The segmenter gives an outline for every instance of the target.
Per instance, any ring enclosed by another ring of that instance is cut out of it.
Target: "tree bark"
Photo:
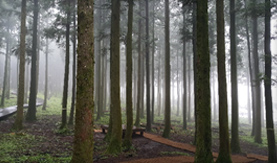
[[[143,2],[139,1],[139,16],[140,16],[138,24],[138,72],[137,77],[138,75],[137,85],[138,89],[137,87],[137,96],[136,113],[136,120],[134,125],[138,127],[139,127],[140,123],[140,113],[142,108],[141,105],[141,87],[142,83],[141,85],[142,80],[140,79],[142,79],[141,66],[142,55],[141,52],[141,23],[142,25],[141,20],[141,3]]]
[[[224,14],[224,0],[218,0],[216,1],[216,5],[217,35],[217,52],[218,74],[218,80],[219,88],[218,86],[219,108],[219,128],[220,134],[219,132],[220,140],[219,155],[217,161],[215,162],[220,163],[231,163],[230,149],[229,142],[228,116],[227,95],[226,73],[225,58],[225,35]]]
[[[235,17],[236,13],[235,8],[235,0],[230,0],[230,33],[231,53],[231,86],[232,92],[231,90],[232,102],[232,116],[231,135],[231,148],[233,153],[240,153],[240,146],[238,132],[238,125],[239,121],[238,116],[238,96],[237,77],[237,62],[236,45],[237,47],[236,40],[236,30]]]
[[[66,31],[66,47],[65,64],[64,81],[63,91],[62,108],[62,123],[60,129],[62,129],[66,127],[67,119],[67,104],[68,92],[68,88],[69,70],[69,65],[70,59],[69,61],[70,50],[69,52],[70,44],[70,38],[69,40],[70,32],[70,26],[71,22],[70,18],[71,14],[70,8],[71,4],[70,0],[68,0],[67,5],[67,14]]]
[[[126,76],[126,108],[127,124],[125,137],[123,146],[124,145],[129,150],[132,145],[132,141],[131,143],[132,138],[133,118],[133,110],[132,91],[132,75],[133,71],[132,54],[132,40],[133,20],[133,0],[128,0],[129,7],[128,8],[128,30],[127,34],[126,61],[126,67],[127,71]]]
[[[29,105],[28,110],[26,116],[26,121],[30,122],[34,122],[36,119],[36,98],[37,93],[36,84],[36,74],[37,69],[36,65],[37,61],[37,35],[38,19],[38,15],[39,9],[38,0],[34,0],[34,8],[33,13],[34,11],[33,22],[33,32],[32,49],[32,53],[31,72],[31,79],[30,90],[29,101]]]
[[[120,49],[119,45],[120,41],[119,42],[120,30],[120,0],[113,0],[112,2],[111,31],[111,65],[110,69],[111,89],[111,107],[110,105],[111,110],[110,114],[112,115],[112,121],[111,126],[112,124],[111,137],[110,142],[107,151],[107,153],[113,154],[117,154],[121,152],[122,148],[121,149],[122,129],[121,111],[120,102],[120,76],[119,72],[120,68],[119,63],[120,65]]]
[[[151,131],[151,116],[150,99],[150,65],[149,44],[149,4],[148,0],[146,0],[146,6],[145,4],[146,10],[146,30],[146,39],[145,43],[146,53],[146,102],[147,118],[146,131]]]
[[[208,0],[198,0],[197,3],[197,61],[196,65],[197,69],[197,78],[196,82],[197,88],[197,109],[196,113],[197,117],[197,134],[196,139],[197,143],[195,157],[195,162],[198,163],[208,162],[207,163],[213,162],[213,158],[211,150],[211,117],[210,94],[210,59],[209,48],[208,25],[208,14],[207,10],[208,6]]]
[[[94,53],[93,46],[94,42],[92,38],[93,38],[93,10],[94,0],[89,0],[85,1],[78,1],[78,53],[77,84],[76,105],[75,130],[74,135],[74,139],[73,156],[71,162],[74,163],[78,163],[82,162],[87,163],[93,163],[93,147],[94,149],[93,140],[93,126],[94,104],[93,96],[94,88]]]
[[[14,123],[13,128],[18,131],[22,129],[23,127],[23,113],[24,95],[24,88],[25,70],[25,48],[26,28],[26,0],[22,0],[21,4],[21,22],[20,41],[20,64],[19,79],[18,88],[17,105],[17,109],[16,118]]]
[[[187,58],[186,53],[186,37],[187,36],[183,35],[183,41],[182,39],[183,43],[183,92],[184,90],[183,95],[183,129],[186,130],[187,128],[187,119],[186,121],[187,115],[187,90],[186,83],[187,81],[186,74],[187,76],[186,71],[187,73],[186,68],[186,56]],[[184,21],[186,21],[185,8],[185,2],[183,1],[182,11],[183,13],[183,33],[185,33],[186,26],[186,22]]]
[[[253,35],[252,33],[253,39],[253,57],[254,63],[253,68],[254,72],[254,76],[255,102],[255,112],[256,110],[255,117],[255,122],[254,137],[254,141],[257,143],[262,143],[261,134],[261,92],[259,75],[260,71],[259,70],[259,65],[258,46],[258,31],[257,26],[258,28],[257,17],[256,0],[252,0],[251,2],[253,6],[252,12],[253,28]]]
[[[44,96],[44,100],[42,110],[46,110],[47,104],[48,88],[48,60],[49,46],[49,42],[47,37],[46,39],[46,43],[45,58],[45,81]],[[46,22],[48,23],[48,19]]]
[[[269,0],[265,0],[265,38],[264,42],[265,60],[265,79],[264,83],[265,89],[265,95],[266,115],[266,125],[267,133],[268,153],[268,161],[269,163],[273,163],[277,162],[276,154],[275,137],[273,120],[272,103],[272,94],[271,87],[272,83],[271,74],[272,65],[271,44],[271,21],[270,23],[271,17],[271,1]]]
[[[73,125],[74,112],[75,108],[76,89],[76,0],[73,0],[73,18],[73,36],[72,41],[73,45],[72,50],[73,56],[72,73],[72,93],[71,104],[70,115],[68,123],[69,125]]]

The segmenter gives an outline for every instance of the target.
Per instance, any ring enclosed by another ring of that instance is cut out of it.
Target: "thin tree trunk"
[[[49,46],[49,42],[47,37],[46,39],[46,44],[45,59],[45,81],[44,96],[44,100],[42,110],[46,110],[47,104],[48,88],[48,60]]]
[[[72,52],[73,56],[72,73],[72,95],[71,104],[70,115],[68,123],[69,125],[73,125],[74,112],[75,108],[76,89],[76,2],[77,1],[73,0],[73,18],[73,46]]]
[[[168,138],[170,135],[171,124],[170,120],[171,114],[171,109],[170,96],[171,98],[170,91],[170,69],[171,71],[170,64],[170,29],[169,31],[170,25],[169,27],[170,22],[169,13],[170,15],[169,6],[169,0],[165,0],[165,112],[164,116],[165,128],[162,136],[166,138]]]
[[[276,146],[273,120],[272,103],[272,99],[271,84],[272,84],[271,80],[272,58],[270,46],[271,42],[271,21],[270,23],[271,17],[271,4],[270,0],[265,0],[265,40],[264,44],[265,44],[264,48],[265,52],[265,78],[266,80],[264,82],[265,90],[264,94],[265,92],[266,116],[266,125],[267,133],[268,153],[268,161],[269,163],[273,163],[277,162],[276,151]]]
[[[68,92],[68,88],[69,70],[69,61],[70,63],[69,57],[70,53],[69,49],[70,45],[69,46],[70,42],[69,36],[70,34],[70,26],[71,22],[70,18],[71,14],[70,7],[71,6],[70,1],[68,1],[67,6],[67,15],[66,32],[66,47],[65,64],[64,81],[63,91],[62,108],[62,123],[60,128],[62,129],[66,127],[67,119],[67,104]]]
[[[36,120],[36,92],[36,74],[37,68],[36,70],[37,56],[37,35],[38,19],[38,15],[39,9],[38,0],[34,0],[34,8],[33,13],[34,11],[33,22],[33,31],[32,50],[32,54],[31,73],[31,77],[30,88],[29,103],[29,107],[26,116],[26,121],[33,122]]]
[[[246,33],[247,43],[248,57],[249,73],[248,71],[250,78],[250,86],[249,91],[250,91],[249,93],[251,94],[252,104],[253,116],[252,114],[253,120],[253,125],[256,124],[254,123],[255,119],[255,114],[254,116],[255,111],[254,98],[254,94],[253,89],[254,91],[253,77],[251,57],[251,51],[250,38],[248,22],[248,14],[245,14],[246,18],[245,16],[245,23]],[[254,134],[254,126],[253,126],[252,127],[252,135],[253,133],[252,137]],[[245,6],[245,8],[247,8],[247,4],[246,0],[244,0]],[[250,118],[250,124],[251,122],[251,116],[249,116]]]
[[[136,110],[137,108],[136,113],[136,120],[134,125],[138,127],[139,127],[140,123],[140,113],[142,108],[141,105],[141,86],[142,81],[141,78],[142,80],[141,65],[142,56],[141,51],[141,23],[142,25],[141,20],[141,3],[143,2],[139,1],[139,16],[140,16],[138,24],[138,30],[139,28],[138,33],[138,70],[137,77],[138,75],[137,85],[138,89],[137,87],[137,99]]]
[[[188,88],[188,109],[187,107],[188,113],[187,112],[188,116],[187,118],[188,122],[191,122],[191,93],[192,95],[191,90],[191,59],[190,55],[187,55],[188,59],[187,58],[188,62],[188,84],[187,82]]]
[[[148,0],[146,0],[146,33],[146,39],[145,43],[146,53],[146,102],[147,118],[146,131],[151,131],[151,117],[150,100],[150,65],[149,44],[149,4]]]
[[[155,64],[154,60],[155,48],[155,15],[154,17],[155,9],[155,1],[152,2],[152,8],[153,6],[152,11],[153,12],[152,19],[153,17],[152,22],[153,23],[152,26],[153,26],[152,33],[152,43],[153,41],[152,50],[152,65],[151,63],[152,67],[152,101],[151,103],[152,107],[151,105],[152,111],[151,121],[153,124],[154,120],[155,100],[155,82],[154,80],[155,76],[154,71],[155,73],[154,69],[155,67],[154,62]]]
[[[261,92],[259,75],[260,71],[259,70],[259,65],[258,46],[258,28],[257,30],[258,25],[257,21],[256,4],[256,0],[252,0],[253,6],[254,8],[252,12],[253,26],[253,53],[254,67],[253,65],[254,70],[255,96],[256,115],[255,120],[256,118],[255,131],[255,135],[254,141],[257,143],[262,143],[261,134]]]
[[[6,50],[5,63],[4,74],[4,78],[2,92],[1,100],[1,104],[0,106],[3,107],[4,107],[5,103],[5,99],[7,96],[7,83],[9,82],[8,79],[8,68],[9,56],[10,58],[9,53],[9,40],[7,37],[6,46]]]
[[[183,39],[183,129],[186,130],[187,128],[187,119],[186,121],[187,115],[187,86],[185,85],[187,85],[186,81],[187,83],[187,78],[186,78],[187,73],[186,68],[186,38],[184,34]],[[186,21],[185,23],[186,18],[185,11],[185,5],[184,3],[186,2],[183,2],[182,10],[183,14],[183,33],[185,33],[186,25]]]
[[[239,121],[238,116],[238,96],[237,77],[237,62],[236,45],[237,47],[236,40],[236,34],[235,17],[236,13],[235,8],[235,0],[230,0],[230,32],[231,52],[231,84],[232,90],[231,94],[232,98],[232,116],[231,135],[231,148],[233,153],[240,153],[240,146],[238,132],[238,125]]]
[[[128,6],[129,4],[128,11],[128,30],[127,34],[126,61],[126,67],[127,71],[126,76],[126,109],[127,123],[126,132],[123,145],[129,150],[132,145],[132,141],[131,143],[132,138],[133,118],[133,113],[132,88],[132,74],[133,70],[132,55],[132,41],[133,21],[133,0],[128,0]]]
[[[161,57],[161,53],[159,50],[158,65],[158,78],[157,76],[158,84],[158,116],[160,116],[161,112],[161,106],[162,108],[161,103],[161,95],[162,97],[161,92],[161,86],[162,88],[161,83],[161,67],[160,63]]]

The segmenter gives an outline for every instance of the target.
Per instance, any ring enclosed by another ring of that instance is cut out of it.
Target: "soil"
[[[180,145],[185,144],[192,147],[191,143],[193,142],[193,130],[186,135],[181,135],[177,130],[171,133],[171,141],[161,139],[160,143],[156,141],[156,138],[161,136],[161,131],[149,134],[148,133],[144,134],[146,136],[134,135],[132,142],[134,147],[129,151],[125,151],[117,157],[104,155],[107,144],[104,140],[105,134],[98,132],[93,133],[95,142],[94,149],[94,162],[102,163],[119,162],[189,162],[193,162],[194,153],[193,150],[185,150],[177,146],[173,147],[170,143]],[[19,151],[14,154],[13,152],[14,157],[35,155],[42,154],[47,154],[53,157],[66,157],[71,156],[73,147],[73,127],[69,127],[69,131],[65,133],[61,133],[57,132],[60,124],[61,117],[56,115],[39,118],[35,123],[24,123],[24,129],[19,133],[14,133],[10,130],[16,116],[13,116],[4,121],[0,121],[0,141],[3,134],[18,134],[22,133],[35,136],[38,141],[33,144],[29,150]],[[238,159],[245,159],[247,154],[251,153],[260,155],[267,156],[267,149],[261,148],[246,142],[241,142],[241,147],[244,154],[233,157],[238,157]],[[214,139],[212,148],[214,152],[218,152],[218,141]],[[251,162],[259,163],[267,162],[259,160],[253,158]],[[97,125],[95,129],[100,129]],[[241,160],[240,162],[245,162]]]

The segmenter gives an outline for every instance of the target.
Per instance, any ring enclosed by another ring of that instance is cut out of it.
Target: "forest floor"
[[[4,121],[0,121],[0,163],[9,162],[64,162],[70,162],[73,146],[73,128],[69,126],[67,130],[62,131],[58,130],[60,124],[61,116],[57,115],[48,115],[46,116],[39,116],[37,121],[34,123],[24,123],[24,129],[20,132],[16,133],[10,130],[16,116],[13,116]],[[95,142],[94,149],[94,162],[104,163],[117,162],[177,162],[193,162],[194,152],[178,148],[151,140],[149,136],[160,137],[162,130],[160,130],[150,134],[144,133],[145,136],[135,135],[133,138],[133,147],[131,151],[125,151],[118,156],[109,156],[104,154],[108,144],[104,140],[105,134],[98,132],[93,133]],[[191,145],[193,141],[193,137],[194,131],[191,129],[186,130],[185,133],[175,127],[171,133],[171,140],[183,144]],[[247,141],[241,140],[241,148],[243,152],[240,156],[245,156],[250,153],[267,156],[267,148],[263,146],[253,143]],[[212,148],[213,152],[218,152],[219,143],[218,142],[218,129],[213,128],[213,143]],[[258,163],[267,162],[259,160],[253,158],[251,162]],[[96,123],[96,129],[100,128]],[[240,162],[244,162],[242,159]]]

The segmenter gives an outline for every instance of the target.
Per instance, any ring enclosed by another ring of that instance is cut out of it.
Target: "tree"
[[[36,64],[37,60],[37,33],[38,21],[38,17],[39,7],[38,0],[34,0],[34,5],[33,14],[34,12],[33,19],[33,27],[32,52],[31,71],[31,79],[30,88],[29,103],[28,112],[27,110],[26,119],[27,121],[32,122],[36,120],[36,98],[37,92],[36,85],[37,87],[36,80],[37,80],[36,75],[37,68]]]
[[[111,89],[111,102],[110,107],[111,111],[110,114],[112,115],[110,124],[109,129],[111,132],[111,136],[109,144],[107,151],[107,153],[113,154],[117,154],[121,152],[122,148],[121,149],[122,129],[121,111],[120,102],[120,84],[119,80],[120,76],[119,72],[120,56],[119,40],[120,32],[120,0],[113,0],[112,3],[111,29],[111,53],[110,51],[111,57],[110,69]]]
[[[148,0],[145,0],[146,4],[146,27],[146,39],[145,43],[146,57],[146,102],[147,118],[146,131],[151,131],[151,119],[150,102],[150,65],[149,44],[149,4]]]
[[[186,56],[187,58],[186,53],[186,39],[184,35],[186,27],[185,18],[186,20],[185,15],[185,1],[183,1],[183,7],[182,5],[183,15],[183,41],[182,39],[183,43],[183,90],[184,88],[183,97],[183,129],[187,130],[187,119],[186,121],[187,115],[187,89],[186,85],[187,80],[186,75]]]
[[[208,14],[207,12],[208,4],[207,0],[198,0],[197,3],[197,60],[196,64],[197,70],[197,79],[196,83],[197,87],[197,107],[196,105],[197,111],[197,126],[196,131],[197,129],[196,141],[197,147],[196,145],[195,161],[196,163],[209,162],[213,162],[213,158],[211,150],[211,119],[210,96],[210,82],[209,78],[210,74],[210,61],[209,48],[208,25]]]
[[[94,0],[78,1],[78,53],[77,84],[76,105],[75,129],[74,140],[74,145],[73,152],[72,163],[78,163],[83,162],[88,163],[93,162],[93,148],[94,150],[93,141],[93,121],[94,103],[93,99],[94,85],[94,64],[93,35],[93,10]]]
[[[19,82],[18,87],[17,106],[17,112],[16,117],[13,128],[17,130],[21,130],[23,127],[23,123],[22,125],[23,119],[23,113],[24,95],[24,90],[25,64],[25,46],[26,28],[26,0],[22,0],[21,11],[21,22],[20,41],[20,63]]]
[[[126,70],[127,68],[126,79],[127,84],[126,87],[126,100],[127,100],[126,104],[126,108],[127,124],[125,137],[123,145],[128,149],[131,147],[132,132],[133,124],[133,111],[132,92],[132,76],[133,68],[132,70],[133,65],[132,60],[132,40],[133,20],[133,0],[128,0],[128,6],[129,4],[128,13],[128,29],[127,36],[126,59]]]
[[[76,89],[76,2],[77,1],[73,0],[74,11],[73,14],[73,34],[72,39],[73,45],[72,50],[73,56],[72,73],[72,93],[71,106],[70,115],[68,123],[69,125],[73,125],[73,121],[75,105]]]
[[[65,64],[64,81],[63,91],[62,106],[62,123],[60,128],[62,129],[66,127],[67,119],[67,105],[68,91],[68,87],[69,69],[69,57],[70,53],[69,49],[70,39],[70,26],[71,22],[70,17],[71,13],[70,8],[71,4],[70,0],[67,0],[67,4],[66,13],[67,16],[66,21],[66,47]]]
[[[170,127],[171,129],[170,118],[171,115],[170,110],[171,110],[170,105],[170,42],[169,23],[169,0],[165,0],[165,110],[164,114],[165,118],[165,128],[163,133],[163,137],[168,138],[170,134]]]
[[[48,63],[49,47],[49,42],[48,38],[46,38],[46,42],[45,57],[45,81],[44,96],[44,100],[42,110],[46,110],[47,104],[48,88]]]
[[[271,74],[272,65],[271,44],[271,22],[270,24],[271,16],[271,1],[269,0],[265,0],[265,37],[264,41],[265,63],[265,76],[264,80],[265,94],[266,116],[266,125],[267,133],[268,153],[268,161],[269,163],[273,163],[277,162],[276,153],[275,139],[274,128],[273,120],[272,103],[272,94],[271,87],[272,83]]]
[[[251,1],[252,5],[252,12],[251,12],[253,27],[252,35],[253,39],[253,49],[252,49],[254,65],[253,66],[254,87],[255,102],[254,107],[255,105],[255,118],[254,116],[255,120],[254,137],[255,135],[254,141],[257,143],[262,143],[261,134],[261,92],[259,74],[259,65],[258,46],[258,31],[257,27],[258,27],[257,19],[258,19],[257,15],[257,11],[256,0],[253,0]]]
[[[231,163],[230,150],[229,139],[228,118],[227,94],[226,77],[225,56],[225,38],[224,11],[224,0],[217,0],[216,2],[216,6],[217,28],[217,50],[218,72],[218,80],[219,88],[218,86],[219,98],[219,120],[220,140],[219,155],[217,161],[219,163]]]
[[[235,16],[235,0],[230,0],[230,32],[231,54],[231,83],[232,107],[232,116],[231,135],[231,148],[233,153],[240,153],[240,149],[238,133],[238,96],[237,77],[237,67],[236,44],[236,35]]]
[[[141,103],[141,96],[142,92],[141,91],[142,74],[141,69],[142,57],[143,57],[141,53],[141,27],[142,23],[141,16],[141,11],[139,8],[139,13],[138,30],[138,71],[137,90],[138,91],[137,96],[136,113],[136,117],[135,124],[133,125],[138,126],[140,125],[140,112],[142,108]],[[141,9],[141,5],[142,1],[139,1],[139,6]]]

